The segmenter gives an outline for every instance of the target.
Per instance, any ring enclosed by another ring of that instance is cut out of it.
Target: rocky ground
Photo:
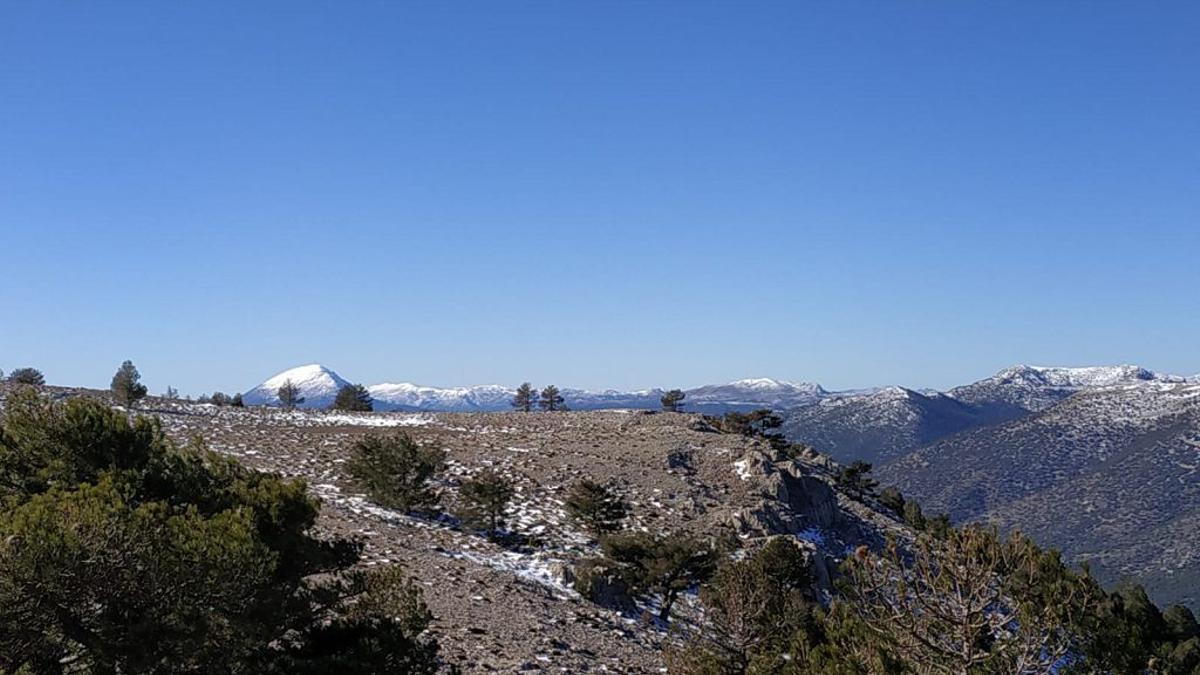
[[[612,482],[632,505],[631,527],[652,531],[688,530],[705,535],[735,536],[748,546],[759,538],[785,533],[810,550],[822,581],[849,547],[878,542],[890,531],[904,534],[894,520],[835,491],[829,461],[816,455],[777,463],[763,440],[713,432],[698,415],[633,412],[507,413],[442,414],[291,412],[268,408],[232,408],[153,399],[140,403],[135,413],[158,415],[169,435],[182,442],[195,438],[254,467],[304,479],[324,503],[319,527],[325,532],[358,536],[365,541],[364,565],[400,564],[424,587],[446,660],[469,672],[664,672],[662,649],[670,631],[632,612],[622,614],[581,599],[570,586],[572,565],[596,552],[595,545],[566,519],[562,504],[571,483],[582,477]],[[402,515],[373,505],[349,483],[344,467],[352,441],[366,433],[410,433],[419,443],[444,448],[448,457],[448,474],[442,482],[443,501],[453,503],[459,479],[491,466],[513,478],[519,491],[508,513],[513,531],[532,537],[532,545],[508,549],[455,526],[451,519],[424,519]],[[682,615],[695,614],[695,594],[683,599]],[[55,390],[55,396],[75,395],[79,391]]]

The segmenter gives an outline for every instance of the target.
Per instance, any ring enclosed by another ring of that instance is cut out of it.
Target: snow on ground
[[[744,458],[733,463],[734,470],[741,480],[746,481],[750,480],[752,476],[749,464],[749,458]]]
[[[433,417],[422,414],[410,414],[404,415],[380,414],[323,413],[297,410],[277,413],[277,415],[294,422],[299,426],[342,426],[397,427],[424,426],[434,423]]]

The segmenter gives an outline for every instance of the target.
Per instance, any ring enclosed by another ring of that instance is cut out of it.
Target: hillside
[[[955,520],[986,519],[1025,531],[1043,543],[1061,548],[1072,560],[1088,562],[1107,581],[1129,574],[1143,580],[1159,601],[1183,601],[1200,606],[1200,502],[1200,385],[1140,378],[1138,382],[1088,388],[1027,417],[955,435],[919,449],[879,470],[880,478],[922,501],[928,509],[948,511]]]
[[[790,439],[810,445],[842,462],[861,459],[874,464],[881,464],[921,446],[962,430],[980,427],[990,421],[980,409],[940,393],[922,393],[899,387],[888,387],[877,391],[851,396],[826,398],[815,404],[794,409],[785,415],[784,432]]]
[[[888,462],[924,446],[957,433],[1021,418],[1050,408],[1076,393],[1118,384],[1183,383],[1187,378],[1157,373],[1138,366],[1048,367],[1016,365],[973,383],[952,388],[944,392],[916,391],[902,387],[890,387],[854,393],[825,392],[810,404],[790,408],[785,411],[785,432],[794,440],[810,444],[842,462],[860,459],[876,464]]]
[[[816,456],[776,463],[763,440],[711,432],[696,415],[625,412],[408,414],[404,413],[349,414],[267,408],[235,408],[149,398],[139,405],[139,412],[157,414],[168,433],[182,442],[199,435],[213,448],[254,467],[306,479],[312,492],[324,501],[319,527],[326,532],[356,535],[366,539],[365,564],[402,564],[424,590],[446,658],[469,672],[661,672],[661,647],[670,634],[662,627],[640,621],[637,612],[623,614],[582,600],[570,586],[572,566],[596,549],[565,517],[562,506],[567,487],[580,477],[612,481],[632,504],[632,527],[656,532],[683,529],[710,535],[728,531],[745,542],[775,534],[791,534],[809,550],[821,586],[829,588],[829,574],[846,550],[863,543],[880,544],[887,533],[908,536],[898,522],[840,494],[833,486],[828,462]],[[443,521],[404,516],[375,506],[350,486],[343,468],[351,442],[367,433],[407,431],[420,443],[446,449],[449,459],[448,476],[440,483],[446,500],[453,501],[461,479],[490,466],[515,479],[519,493],[508,513],[517,532],[537,538],[534,545],[508,549]],[[105,398],[101,392],[47,388],[56,397],[83,394]],[[687,594],[681,612],[694,611],[695,595]]]

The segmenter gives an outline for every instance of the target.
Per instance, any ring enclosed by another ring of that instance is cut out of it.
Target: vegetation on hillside
[[[197,444],[180,448],[166,438],[155,419],[128,416],[85,397],[55,403],[29,389],[9,394],[0,426],[0,672],[51,673],[163,673],[196,672],[253,673],[433,673],[437,667],[437,644],[426,632],[430,618],[418,591],[396,567],[370,572],[355,568],[360,546],[350,540],[321,540],[311,533],[319,508],[302,483],[250,470]]]

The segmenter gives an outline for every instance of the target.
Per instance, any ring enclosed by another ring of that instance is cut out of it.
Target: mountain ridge
[[[1054,367],[1017,365],[975,382],[943,391],[892,386],[846,390],[829,390],[816,383],[790,381],[764,377],[740,379],[721,384],[708,384],[686,389],[685,407],[691,411],[715,413],[766,407],[785,412],[832,401],[875,400],[910,395],[940,402],[947,397],[984,408],[978,416],[982,422],[1001,421],[1045,408],[1084,388],[1142,381],[1186,382],[1195,379],[1163,374],[1133,365],[1074,367]],[[383,382],[366,386],[380,411],[479,412],[507,410],[516,387],[497,384],[450,387],[440,387],[404,382]],[[277,405],[277,390],[284,380],[291,379],[305,397],[304,408],[328,407],[340,387],[350,383],[331,368],[316,363],[280,371],[249,391],[244,398],[249,405]],[[560,390],[570,408],[585,410],[621,408],[657,408],[665,389],[659,388],[625,391],[612,389],[594,390],[565,387]]]

